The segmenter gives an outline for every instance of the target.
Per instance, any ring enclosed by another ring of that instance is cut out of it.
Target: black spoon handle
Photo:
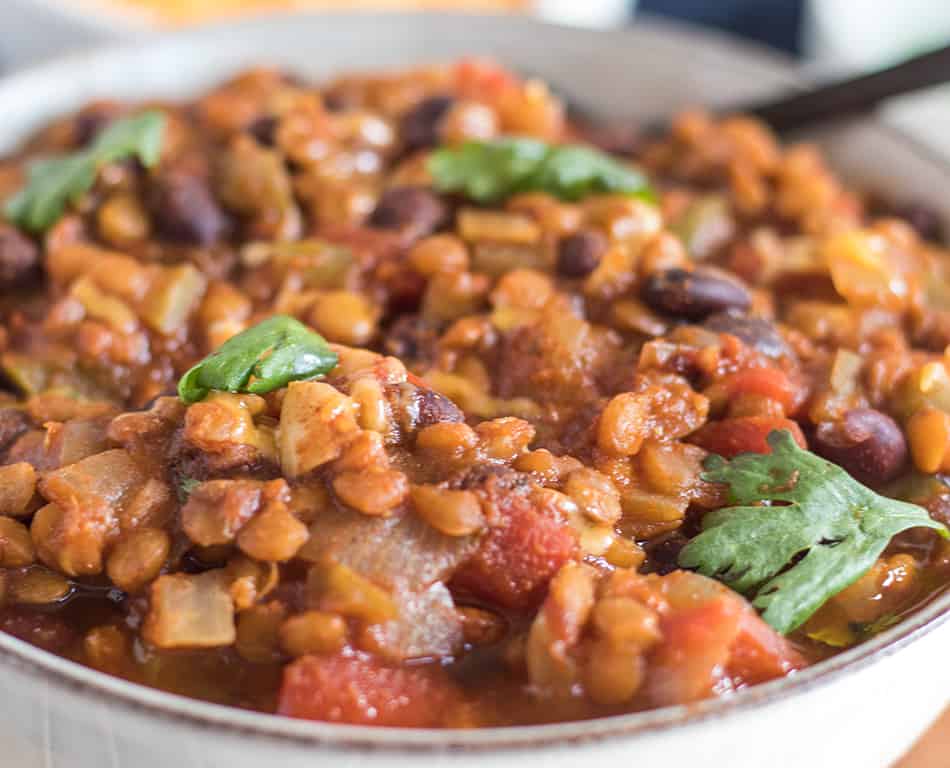
[[[790,131],[834,119],[867,111],[889,98],[933,86],[950,82],[950,45],[931,52],[911,58],[889,68],[821,86],[815,89],[755,104],[741,105],[730,111],[754,115],[779,132]]]

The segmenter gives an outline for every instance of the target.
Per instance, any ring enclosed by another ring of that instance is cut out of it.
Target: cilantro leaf
[[[40,233],[52,226],[62,215],[67,205],[74,203],[93,186],[98,170],[105,165],[129,157],[137,157],[145,167],[152,167],[158,162],[165,123],[164,114],[154,111],[148,111],[134,116],[116,121],[103,131],[88,149],[35,162],[29,167],[27,185],[5,204],[4,214],[10,221],[31,232]]]
[[[589,147],[568,145],[552,149],[530,180],[532,188],[549,192],[562,199],[574,201],[593,194],[604,193],[628,194],[653,199],[653,195],[643,172],[619,163],[608,155]]]
[[[593,193],[617,193],[653,199],[653,193],[644,174],[593,148],[579,145],[551,146],[538,140],[526,138],[503,138],[491,141],[469,141],[460,146],[439,149],[430,156],[428,167],[437,189],[444,192],[460,193],[475,201],[485,203],[495,202],[521,192],[542,191],[565,200],[576,200]]]
[[[179,380],[178,390],[180,398],[188,404],[202,400],[211,390],[263,394],[280,388],[292,381],[310,379],[328,372],[338,363],[338,357],[321,336],[290,316],[276,315],[227,340],[217,351],[195,365]]]
[[[469,141],[456,148],[443,148],[433,153],[429,161],[429,169],[437,188],[442,191],[463,193],[472,200],[487,203],[505,198],[523,187],[548,154],[550,148],[543,142],[525,138],[505,138],[487,142]]]
[[[925,509],[905,502],[883,497],[853,479],[845,470],[799,447],[788,431],[773,431],[768,438],[772,454],[741,454],[730,461],[711,455],[706,462],[705,481],[728,484],[731,506],[708,513],[703,520],[703,531],[685,546],[679,556],[679,564],[720,580],[753,598],[753,604],[763,611],[764,620],[784,634],[803,624],[823,603],[858,579],[872,566],[894,535],[912,527],[930,527],[949,539],[948,528],[930,518]],[[763,501],[785,503],[768,506],[751,506]]]

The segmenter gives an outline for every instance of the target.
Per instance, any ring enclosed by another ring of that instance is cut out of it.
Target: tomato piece
[[[662,640],[650,658],[646,689],[654,706],[682,704],[710,697],[724,678],[732,647],[739,633],[745,609],[741,602],[725,594],[694,607],[672,612],[661,621]]]
[[[746,394],[753,394],[768,398],[781,404],[786,414],[793,412],[797,404],[798,390],[787,373],[777,368],[771,367],[751,367],[743,369],[724,378],[721,383],[730,397]]]
[[[404,668],[387,665],[365,654],[331,656],[304,656],[285,667],[277,707],[278,714],[303,719],[341,723],[398,727],[436,727],[445,726],[452,707],[460,703],[461,698],[453,684],[440,669],[418,667]]]
[[[755,684],[783,676],[807,665],[804,657],[783,637],[762,620],[752,609],[747,609],[742,619],[739,634],[732,648],[727,671],[736,684]]]
[[[806,661],[788,641],[764,622],[744,598],[716,581],[694,573],[676,571],[664,577],[663,590],[667,595],[669,609],[661,621],[662,640],[651,656],[646,690],[656,706],[688,703],[709,697],[726,685],[729,689],[762,682],[783,676],[806,665]]]
[[[455,69],[455,88],[459,97],[491,104],[496,104],[506,92],[517,86],[517,80],[509,71],[489,60],[474,58],[469,58],[459,62]]]
[[[806,440],[798,424],[792,420],[784,418],[756,416],[749,416],[707,423],[690,438],[692,442],[710,452],[729,458],[745,452],[762,453],[771,453],[771,448],[767,442],[768,435],[774,430],[788,430],[802,449],[807,447]]]
[[[532,505],[529,499],[517,493],[509,494],[499,509],[499,517],[490,529],[483,535],[480,546],[473,557],[455,576],[451,585],[467,590],[477,596],[514,610],[529,610],[536,607],[543,600],[549,581],[575,553],[577,546],[576,535],[567,523],[550,516]]]

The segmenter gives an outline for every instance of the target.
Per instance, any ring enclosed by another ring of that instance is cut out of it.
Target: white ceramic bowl
[[[946,593],[910,619],[865,644],[793,676],[724,699],[595,721],[548,726],[470,731],[402,731],[295,721],[206,704],[131,685],[50,655],[0,633],[0,765],[21,768],[311,768],[318,765],[388,768],[475,767],[572,768],[582,763],[599,766],[697,766],[733,768],[884,768],[900,755],[947,704],[950,687],[950,593]],[[598,32],[550,26],[524,19],[445,16],[318,15],[267,19],[191,31],[150,43],[69,58],[0,82],[0,152],[11,149],[29,130],[93,97],[182,96],[196,92],[245,65],[262,62],[285,66],[308,77],[321,77],[342,69],[402,66],[477,53],[493,55],[519,69],[538,74],[587,107],[609,115],[652,115],[690,104],[731,102],[796,84],[793,72],[785,61],[702,34],[665,25],[639,24],[629,31]],[[950,170],[889,129],[866,120],[827,131],[820,137],[835,163],[854,180],[902,197],[927,200],[950,215]]]

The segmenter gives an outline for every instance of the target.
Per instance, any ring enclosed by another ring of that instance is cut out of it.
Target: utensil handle
[[[950,45],[925,54],[911,58],[893,67],[826,85],[797,95],[781,97],[769,102],[741,107],[735,111],[755,115],[780,132],[789,131],[833,118],[867,111],[887,99],[921,89],[950,82]]]

